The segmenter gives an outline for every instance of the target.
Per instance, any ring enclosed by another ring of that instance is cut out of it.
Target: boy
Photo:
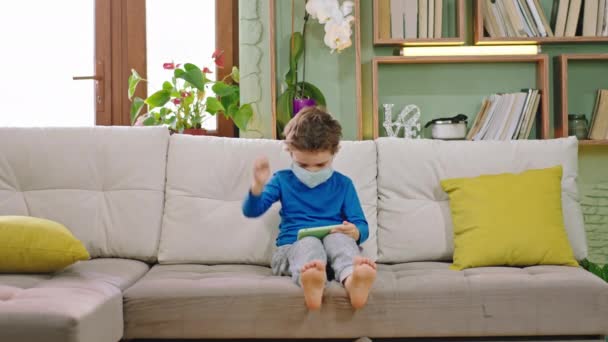
[[[255,160],[253,185],[243,204],[243,214],[248,217],[259,217],[276,201],[282,201],[280,232],[277,239],[278,248],[271,261],[274,275],[291,275],[294,282],[303,288],[306,306],[312,311],[320,308],[326,280],[326,264],[328,260],[337,280],[344,285],[354,309],[364,307],[376,274],[376,263],[360,256],[359,245],[369,237],[368,225],[352,182],[349,178],[331,169],[334,156],[338,151],[341,134],[341,125],[331,115],[317,107],[309,107],[298,113],[285,128],[286,145],[293,161],[291,169],[278,171],[271,178],[268,160],[263,157]],[[327,225],[340,225],[322,240],[312,237],[296,240],[299,229]]]

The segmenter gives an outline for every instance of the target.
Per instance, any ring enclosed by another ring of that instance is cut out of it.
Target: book
[[[568,9],[568,15],[567,15],[565,32],[564,36],[568,37],[572,37],[576,36],[576,33],[579,21],[582,5],[582,0],[571,0],[570,5]]]
[[[593,114],[592,122],[591,127],[589,134],[589,139],[595,140],[602,139],[608,139],[608,89],[600,89],[597,94],[596,103]]]
[[[493,3],[492,2],[490,9],[492,13],[496,23],[496,26],[498,30],[499,37],[507,37],[509,34],[506,24],[503,17],[502,17],[497,4]]]
[[[522,112],[518,119],[517,125],[513,134],[512,139],[518,139],[520,132],[526,118],[527,111],[528,111],[530,107],[533,100],[533,90],[531,89],[527,89],[526,92],[526,96],[524,106],[523,104]]]
[[[434,38],[442,38],[443,22],[443,0],[435,0],[435,16],[434,21],[435,25],[434,30]]]
[[[427,37],[429,38],[433,38],[434,36],[434,24],[435,12],[435,1],[433,0],[428,0],[428,10],[427,15],[428,13],[427,24],[428,25],[427,32]]]
[[[404,14],[405,20],[405,38],[410,39],[414,39],[418,37],[418,0],[405,0]]]
[[[604,14],[603,27],[602,31],[601,36],[608,36],[608,0],[606,0],[606,3],[604,9]]]
[[[504,94],[500,96],[500,97],[491,123],[485,138],[487,140],[499,140],[504,126],[508,118],[508,113],[513,105],[514,99],[511,94]]]
[[[484,99],[481,106],[479,111],[466,137],[466,140],[472,140],[477,133],[481,128],[484,118],[490,105],[490,103],[489,99]]]
[[[404,16],[405,4],[403,0],[390,0],[390,7],[391,29],[391,39],[405,39],[404,30]]]
[[[540,36],[538,29],[535,24],[531,13],[527,7],[525,0],[515,0],[516,8],[518,10],[519,16],[523,19],[524,27],[528,36],[531,37],[535,37]]]
[[[540,91],[537,89],[525,89],[521,92],[500,94],[494,94],[488,97],[483,100],[477,115],[466,138],[468,140],[495,140],[526,139],[529,135],[533,126],[540,103]]]
[[[502,129],[502,132],[500,136],[500,140],[511,140],[515,134],[517,126],[524,109],[525,104],[528,94],[523,92],[519,92],[514,94],[513,104],[508,113],[507,119]]]
[[[524,16],[526,20],[526,24],[529,28],[532,34],[532,37],[544,37],[540,32],[540,30],[536,24],[536,21],[535,21],[527,1],[525,0],[518,0],[519,7]]]
[[[418,0],[418,37],[423,39],[428,37],[428,0]]]
[[[499,101],[501,99],[501,95],[495,94],[490,96],[488,100],[490,102],[489,106],[485,112],[484,121],[481,125],[481,127],[472,140],[483,140],[488,133],[489,128],[498,107]]]
[[[375,0],[378,1],[378,16],[379,38],[391,38],[391,17],[390,4],[391,0]]]
[[[554,33],[556,37],[562,37],[565,35],[566,23],[568,12],[569,4],[570,0],[559,0],[559,3],[554,3],[554,8],[553,12],[555,15],[554,20],[555,24]]]
[[[502,128],[507,118],[508,112],[512,106],[513,102],[513,96],[510,94],[496,94],[496,103],[493,109],[492,115],[493,116],[489,117],[487,129],[482,139],[483,140],[498,140],[500,137]]]
[[[486,31],[490,37],[499,37],[498,28],[497,30],[496,24],[497,24],[493,15],[490,11],[492,5],[489,0],[480,1],[479,5],[481,6],[482,17],[483,19],[484,27]]]
[[[593,109],[594,107],[591,117],[591,122],[589,126],[589,132],[588,134],[590,140],[591,133],[594,126],[597,112],[598,105],[601,93],[599,89],[596,96],[596,100]]]
[[[529,36],[526,29],[523,19],[519,11],[517,3],[516,5],[517,0],[504,0],[502,2],[506,11],[507,15],[507,20],[512,26],[514,30],[514,37],[525,37]]]
[[[533,105],[529,116],[527,120],[527,126],[523,136],[519,139],[529,139],[532,129],[534,125],[540,103],[541,96],[537,89]]]
[[[503,22],[507,37],[515,37],[516,33],[514,27],[509,18],[508,15],[505,5],[505,3],[501,1],[497,1],[499,2],[495,2],[496,8],[498,13],[497,17]]]
[[[521,125],[517,134],[517,139],[527,139],[529,135],[529,127],[533,124],[536,114],[538,110],[539,100],[539,90],[535,89],[532,89],[527,107],[522,118]]]
[[[585,0],[584,4],[583,25],[583,29],[582,36],[596,36],[598,18],[599,2],[598,0]]]
[[[542,23],[548,37],[553,37],[554,33],[548,20],[539,1],[540,0],[533,0],[534,4],[535,4],[534,8],[537,12],[540,17]]]
[[[603,28],[605,20],[605,13],[607,0],[599,0],[598,3],[598,12],[596,30],[596,36],[602,36],[603,34]]]

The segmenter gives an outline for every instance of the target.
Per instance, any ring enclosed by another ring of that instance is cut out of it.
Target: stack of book
[[[608,139],[608,89],[599,89],[598,92],[595,107],[593,114],[589,132],[589,139],[596,140]]]
[[[608,36],[608,0],[554,0],[550,24],[540,4],[540,0],[484,0],[480,2],[485,29],[490,37],[552,37],[597,36]]]
[[[528,89],[527,91],[515,93],[497,94],[492,95],[483,101],[479,112],[467,136],[467,140],[498,140],[527,139],[530,135],[539,106],[541,96],[538,89]]]
[[[392,0],[388,1],[380,0],[379,8],[381,12],[388,10],[390,13],[390,35],[386,32],[380,32],[381,36],[389,36],[393,39],[433,39],[442,37],[443,23],[443,4],[444,0]],[[388,29],[388,25],[384,25],[384,30]],[[379,29],[383,30],[382,24]]]

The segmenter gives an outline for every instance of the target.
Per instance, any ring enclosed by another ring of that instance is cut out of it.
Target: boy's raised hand
[[[331,230],[331,233],[342,233],[351,237],[356,241],[358,241],[360,237],[360,233],[357,227],[353,224],[347,221],[344,221],[342,225]]]
[[[261,194],[263,190],[265,185],[268,181],[270,177],[270,168],[268,159],[265,157],[260,157],[255,160],[254,164],[254,168],[253,172],[254,180],[251,191],[256,196]]]

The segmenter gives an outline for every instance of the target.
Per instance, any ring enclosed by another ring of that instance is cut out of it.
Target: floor
[[[446,341],[453,342],[540,342],[544,341],[551,342],[608,342],[608,337],[587,337],[574,336],[570,337],[539,337],[529,338],[531,337],[521,338],[510,337],[486,338],[407,338],[401,339],[370,339],[365,337],[356,340],[348,339],[339,340],[333,339],[315,339],[317,340],[303,339],[283,340],[279,339],[269,340],[267,339],[231,340],[153,340],[148,339],[144,340],[133,340],[124,342],[177,342],[181,341],[196,342],[269,342],[289,341],[292,342],[376,342],[442,342]]]

